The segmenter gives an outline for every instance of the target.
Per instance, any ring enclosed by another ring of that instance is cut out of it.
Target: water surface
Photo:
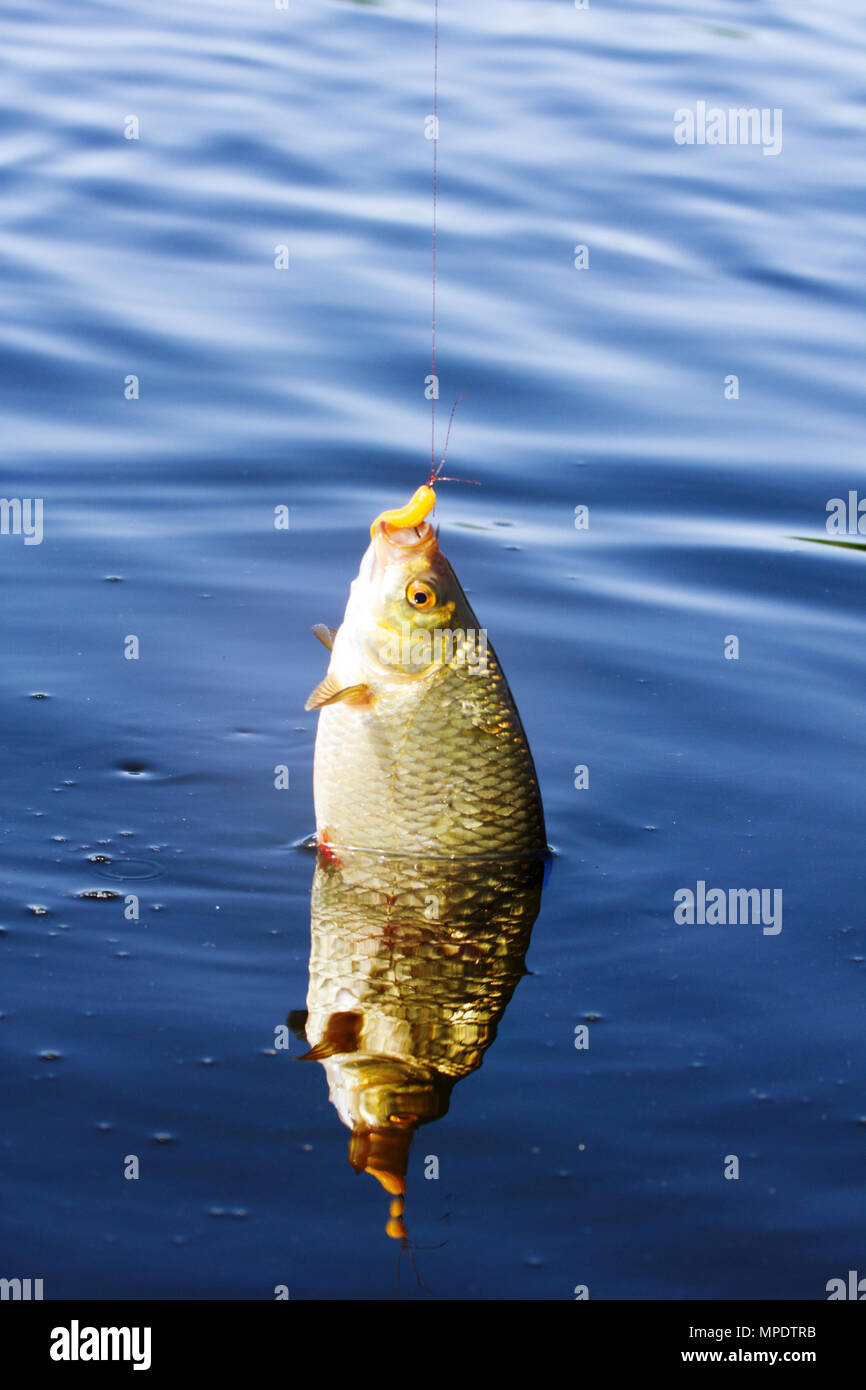
[[[296,0],[288,13],[249,1],[6,6],[0,25],[8,75],[0,103],[2,496],[44,499],[43,543],[2,535],[4,786],[0,1026],[4,1046],[2,1276],[43,1277],[46,1297],[271,1298],[277,1284],[298,1298],[565,1299],[586,1284],[591,1298],[824,1298],[826,1281],[862,1265],[864,942],[864,554],[856,533],[828,546],[827,503],[862,483],[864,17],[856,2],[595,3],[587,13],[555,2],[441,4],[439,358],[443,411],[463,392],[447,470],[482,482],[441,488],[442,543],[507,671],[537,762],[555,857],[521,979],[483,1061],[412,1147],[405,1215],[416,1263],[386,1234],[382,1187],[353,1173],[322,1070],[275,1046],[275,1030],[307,1000],[312,857],[295,847],[311,830],[314,719],[302,706],[326,667],[310,625],[338,622],[374,516],[423,482],[429,450],[430,167],[431,4],[406,0],[374,6]],[[673,113],[697,102],[783,110],[784,148],[677,146]],[[783,928],[677,924],[673,893],[697,885],[783,890]],[[126,1156],[140,1157],[140,1180],[123,1179]],[[124,919],[127,893],[140,897],[139,920]]]

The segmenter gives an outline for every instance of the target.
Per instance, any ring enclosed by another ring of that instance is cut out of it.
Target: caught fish
[[[335,632],[321,624],[313,631],[332,650],[327,675],[310,695],[305,708],[320,710],[315,752],[314,791],[318,843],[407,855],[462,857],[522,855],[546,849],[544,818],[537,777],[528,742],[504,673],[427,519],[436,499],[432,486],[420,487],[406,507],[382,513],[371,526],[371,541],[352,586],[343,621]]]
[[[416,859],[343,850],[338,861],[319,853],[311,897],[311,948],[306,1015],[289,1015],[309,1047],[305,1059],[319,1061],[327,1074],[330,1099],[350,1133],[349,1162],[377,1179],[391,1199],[387,1234],[404,1239],[403,1207],[412,1138],[418,1128],[446,1114],[454,1084],[479,1067],[516,985],[525,972],[524,959],[540,903],[544,865],[540,856],[508,860]]]

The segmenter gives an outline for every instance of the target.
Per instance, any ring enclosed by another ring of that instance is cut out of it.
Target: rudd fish
[[[399,854],[462,857],[523,855],[546,849],[544,818],[535,767],[518,711],[499,663],[427,519],[437,499],[430,485],[419,488],[406,508],[382,513],[371,526],[371,540],[353,584],[343,621],[338,631],[319,626],[313,631],[332,651],[327,675],[307,700],[306,708],[320,710],[315,752],[314,789],[318,843]]]

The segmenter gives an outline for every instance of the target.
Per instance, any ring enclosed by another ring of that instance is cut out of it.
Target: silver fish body
[[[542,804],[533,760],[517,708],[498,660],[430,526],[396,527],[380,522],[351,589],[344,619],[334,638],[328,674],[307,705],[320,708],[315,754],[314,790],[319,842],[407,855],[463,857],[523,855],[546,848]]]

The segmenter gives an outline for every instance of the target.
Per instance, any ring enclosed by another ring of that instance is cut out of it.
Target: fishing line
[[[434,62],[433,85],[433,180],[432,203],[432,301],[431,348],[431,480],[434,475],[435,465],[435,411],[438,386],[436,375],[436,307],[437,251],[438,163],[438,49],[439,27],[438,0],[434,0]]]
[[[438,381],[436,373],[436,329],[437,325],[436,304],[437,275],[438,205],[438,140],[439,136],[438,105],[439,0],[434,0],[433,123],[432,231],[432,295],[431,340],[431,468],[427,485],[432,486],[435,481],[461,481],[481,485],[477,480],[440,476],[447,454],[454,417],[458,404],[465,396],[458,397],[452,406],[447,429],[444,449],[437,467],[435,443],[436,423],[436,401],[438,393]]]

